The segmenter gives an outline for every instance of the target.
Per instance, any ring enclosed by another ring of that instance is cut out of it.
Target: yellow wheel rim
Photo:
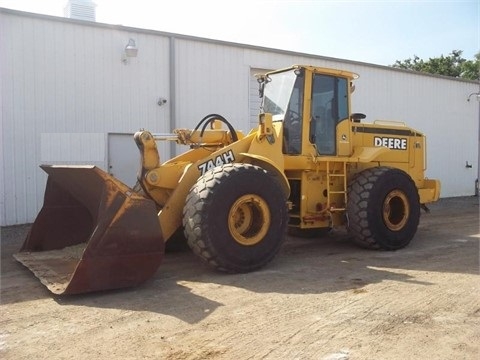
[[[410,210],[409,203],[406,196],[402,191],[398,190],[392,190],[386,197],[383,206],[383,218],[384,222],[388,228],[392,231],[398,231],[403,229],[407,222],[410,215]]]
[[[265,236],[270,226],[271,220],[271,215],[267,204],[263,198],[253,194],[247,194],[237,199],[230,209],[228,216],[228,225],[230,233],[236,242],[242,245],[251,246],[260,242]]]

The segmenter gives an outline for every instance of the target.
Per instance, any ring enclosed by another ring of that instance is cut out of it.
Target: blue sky
[[[453,50],[463,50],[464,58],[471,59],[480,49],[480,0],[420,0],[416,1],[362,0],[339,1],[319,0],[160,0],[155,1],[145,0],[120,1],[116,0],[92,0],[96,4],[97,22],[144,28],[288,50],[391,66],[397,60],[403,60],[417,55],[424,59],[448,54]],[[0,0],[0,7],[58,16],[62,16],[67,0]]]

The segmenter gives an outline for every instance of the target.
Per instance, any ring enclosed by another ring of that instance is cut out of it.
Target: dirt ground
[[[444,199],[431,206],[430,214],[422,213],[421,223],[414,241],[406,248],[392,253],[359,249],[340,231],[325,238],[312,240],[289,238],[279,255],[265,268],[254,273],[235,275],[217,273],[204,266],[191,252],[168,253],[155,277],[138,288],[64,297],[54,296],[24,267],[12,258],[23,242],[28,226],[2,227],[1,257],[0,358],[5,359],[320,359],[336,360],[361,359],[479,359],[480,329],[479,224],[478,197]]]

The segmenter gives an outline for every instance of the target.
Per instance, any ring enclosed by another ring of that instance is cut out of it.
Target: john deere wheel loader
[[[16,259],[29,268],[55,294],[70,294],[133,286],[145,281],[155,273],[164,255],[165,243],[182,230],[193,252],[214,268],[228,272],[248,272],[261,268],[277,255],[288,230],[298,236],[315,236],[336,226],[346,226],[355,242],[367,248],[393,250],[405,247],[416,233],[421,207],[439,198],[440,181],[425,178],[426,137],[402,123],[386,121],[363,122],[364,114],[351,113],[350,98],[356,73],[309,66],[294,66],[258,76],[262,104],[258,127],[246,135],[234,129],[224,117],[214,114],[207,116],[193,129],[177,129],[171,136],[163,137],[144,131],[136,132],[134,139],[140,151],[141,165],[138,174],[139,187],[133,190],[95,166],[41,166],[48,174],[44,205]],[[158,140],[172,140],[190,147],[187,152],[162,163],[156,145]]]

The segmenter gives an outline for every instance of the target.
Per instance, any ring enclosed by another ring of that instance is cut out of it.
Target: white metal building
[[[478,163],[479,105],[475,98],[467,102],[468,95],[478,91],[478,83],[442,77],[425,75],[370,64],[142,29],[109,25],[0,9],[1,129],[0,164],[0,196],[1,226],[33,222],[42,204],[46,177],[39,164],[95,164],[133,185],[139,155],[131,135],[141,127],[159,133],[171,132],[172,128],[193,127],[206,114],[217,113],[226,117],[236,128],[246,131],[255,125],[258,112],[258,92],[253,73],[300,64],[347,69],[360,74],[353,100],[353,111],[367,114],[367,121],[378,119],[400,120],[428,135],[428,176],[442,180],[442,197],[473,195]],[[164,160],[180,150],[168,144],[160,144],[159,149]],[[127,57],[124,50],[131,38],[138,52],[136,57]]]

